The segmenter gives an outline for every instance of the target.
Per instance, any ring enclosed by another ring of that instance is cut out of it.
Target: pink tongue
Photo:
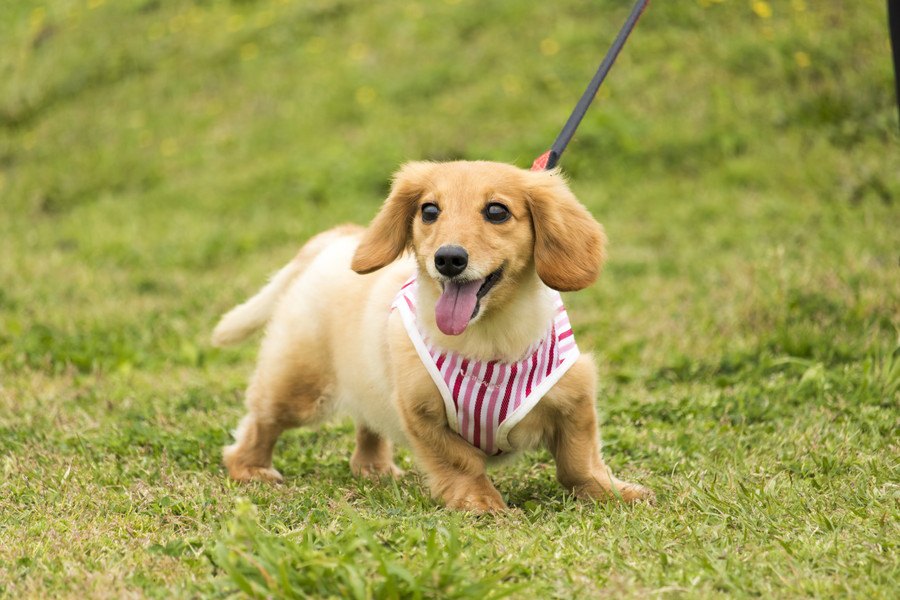
[[[471,318],[477,303],[477,293],[484,281],[483,279],[464,283],[460,283],[451,281],[446,283],[442,294],[436,303],[435,314],[437,326],[445,335],[459,335],[465,330]]]

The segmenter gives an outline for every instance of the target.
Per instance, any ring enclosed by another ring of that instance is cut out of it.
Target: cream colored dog
[[[233,479],[279,482],[283,477],[272,467],[272,452],[278,436],[288,428],[312,424],[339,410],[352,414],[357,426],[357,446],[350,461],[352,472],[364,476],[401,475],[392,458],[392,443],[408,444],[426,475],[433,495],[451,508],[484,511],[505,509],[504,501],[485,473],[492,458],[451,429],[443,399],[392,303],[406,280],[417,274],[418,324],[432,345],[475,361],[516,362],[546,335],[555,313],[550,289],[568,291],[585,288],[598,277],[604,257],[605,233],[556,172],[532,172],[496,162],[419,163],[407,164],[397,173],[389,196],[368,229],[345,225],[315,236],[257,295],[224,316],[213,333],[213,344],[220,346],[237,342],[267,325],[256,369],[246,395],[247,414],[237,430],[235,443],[224,449],[224,461]],[[588,354],[581,355],[525,417],[510,430],[507,441],[514,451],[546,446],[556,459],[558,481],[581,498],[650,499],[649,489],[615,479],[601,457],[595,406],[596,380],[594,360]]]

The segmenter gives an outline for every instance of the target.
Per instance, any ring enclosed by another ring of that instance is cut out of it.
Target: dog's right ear
[[[433,164],[426,162],[413,162],[406,164],[395,174],[390,194],[365,232],[352,260],[351,267],[356,273],[365,274],[382,268],[397,259],[409,244],[412,222],[416,212],[419,199],[427,188]]]

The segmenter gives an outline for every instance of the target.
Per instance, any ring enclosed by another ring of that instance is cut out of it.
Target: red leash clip
[[[551,148],[536,159],[531,167],[531,171],[550,170],[556,166],[563,152],[571,139],[612,66],[615,60],[650,0],[636,0],[631,12],[586,89]]]
[[[550,157],[551,150],[548,150],[535,159],[531,167],[530,171],[542,171],[547,169],[547,165]]]

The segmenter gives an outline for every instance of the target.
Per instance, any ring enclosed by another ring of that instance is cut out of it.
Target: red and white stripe
[[[521,421],[578,358],[579,353],[568,316],[559,293],[550,289],[555,307],[554,317],[544,337],[534,345],[524,358],[516,362],[478,361],[468,359],[454,352],[440,349],[428,340],[416,317],[417,285],[415,275],[401,288],[391,307],[399,311],[407,331],[419,355],[443,397],[450,427],[466,440],[489,455],[512,451],[508,436],[512,428]]]

